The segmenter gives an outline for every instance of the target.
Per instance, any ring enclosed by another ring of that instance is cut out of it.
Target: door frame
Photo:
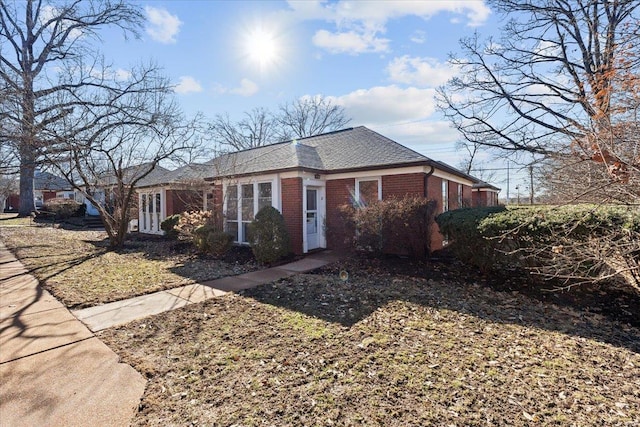
[[[139,190],[138,211],[138,231],[142,233],[160,235],[165,233],[160,227],[160,223],[166,219],[166,193],[164,188],[150,188]],[[157,194],[160,194],[160,211],[156,212],[156,205],[155,200]],[[152,195],[153,203],[153,207],[152,212],[149,212],[149,196]],[[142,210],[143,206],[142,201],[143,194],[146,196],[146,212]],[[146,215],[154,215],[152,228],[148,226],[151,222],[149,217]]]
[[[302,193],[302,211],[303,253],[306,253],[310,250],[326,248],[326,234],[325,230],[326,212],[326,186],[324,181],[316,180],[305,180],[303,184]],[[307,211],[307,189],[312,189],[316,190],[317,204],[316,208],[318,224],[318,247],[309,249],[309,243],[307,235],[306,219]]]

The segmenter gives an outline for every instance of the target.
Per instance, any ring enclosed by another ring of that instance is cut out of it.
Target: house
[[[494,206],[498,205],[498,194],[500,189],[488,183],[483,181],[479,181],[473,185],[472,190],[472,206],[476,207],[487,206]]]
[[[327,230],[338,230],[342,227],[337,207],[356,201],[364,203],[396,196],[414,195],[436,200],[439,212],[473,204],[473,187],[479,180],[441,162],[435,161],[365,127],[361,126],[223,155],[208,163],[209,173],[205,178],[213,184],[212,199],[214,208],[224,214],[224,228],[240,243],[246,243],[248,226],[261,207],[271,205],[283,214],[291,239],[293,252],[301,254],[320,248],[340,248],[343,244],[341,237]],[[432,244],[434,250],[443,246],[443,237],[438,233],[434,233]]]
[[[150,178],[146,178],[135,187],[138,195],[137,216],[131,216],[138,219],[138,232],[150,234],[162,234],[160,227],[161,222],[169,216],[191,210],[207,210],[207,200],[210,208],[213,196],[210,191],[211,186],[204,181],[211,168],[211,164],[189,164],[171,171],[164,169]]]
[[[36,170],[34,173],[33,185],[34,191],[34,204],[37,209],[41,208],[46,201],[55,198],[62,198],[75,199],[75,192],[72,185],[65,179],[45,171]],[[6,199],[3,208],[6,211],[19,211],[19,194],[11,194]]]

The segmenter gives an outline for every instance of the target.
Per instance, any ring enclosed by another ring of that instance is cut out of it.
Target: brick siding
[[[282,212],[289,234],[291,241],[291,249],[296,254],[303,254],[303,220],[302,191],[303,187],[301,178],[286,178],[281,180],[282,204]]]
[[[339,207],[351,203],[352,192],[355,192],[355,178],[331,180],[326,182],[326,230],[327,247],[333,249],[344,249],[348,247],[347,243],[352,237],[351,232],[346,228],[339,211]]]

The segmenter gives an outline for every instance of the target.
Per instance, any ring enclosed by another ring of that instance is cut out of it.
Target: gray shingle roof
[[[160,182],[164,181],[164,177],[169,171],[169,170],[159,165],[155,165],[155,167],[143,178],[136,182],[136,187],[143,187],[151,185],[156,182]],[[143,163],[143,164],[126,167],[122,170],[123,174],[123,182],[127,185],[149,171],[152,166],[152,163]],[[117,179],[113,174],[109,174],[100,178],[99,185],[105,186],[117,184]]]
[[[167,184],[184,183],[188,183],[196,181],[200,181],[211,174],[212,165],[208,164],[201,164],[193,163],[178,168],[172,171],[166,170],[162,173],[154,175],[151,179],[145,179],[143,184],[138,184],[137,187],[147,187]]]
[[[298,168],[324,172],[403,165],[414,163],[428,163],[430,159],[365,127],[361,126],[353,128],[242,151],[221,156],[213,161],[210,177],[248,174]]]
[[[73,189],[72,185],[65,179],[47,172],[36,170],[34,173],[34,189],[37,190],[62,191],[65,190],[72,191]]]

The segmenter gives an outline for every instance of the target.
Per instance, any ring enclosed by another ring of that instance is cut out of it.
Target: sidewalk
[[[223,295],[227,292],[250,288],[291,276],[295,274],[307,272],[337,261],[339,257],[328,251],[308,255],[304,259],[276,267],[196,284],[188,285],[102,305],[71,312],[93,332],[120,325],[142,318],[182,307],[186,305],[200,302],[218,296]]]
[[[1,427],[38,425],[45,426],[121,426],[128,425],[138,405],[147,381],[130,366],[118,362],[118,356],[98,339],[59,302],[40,286],[35,278],[29,274],[20,262],[0,242],[0,423]]]

